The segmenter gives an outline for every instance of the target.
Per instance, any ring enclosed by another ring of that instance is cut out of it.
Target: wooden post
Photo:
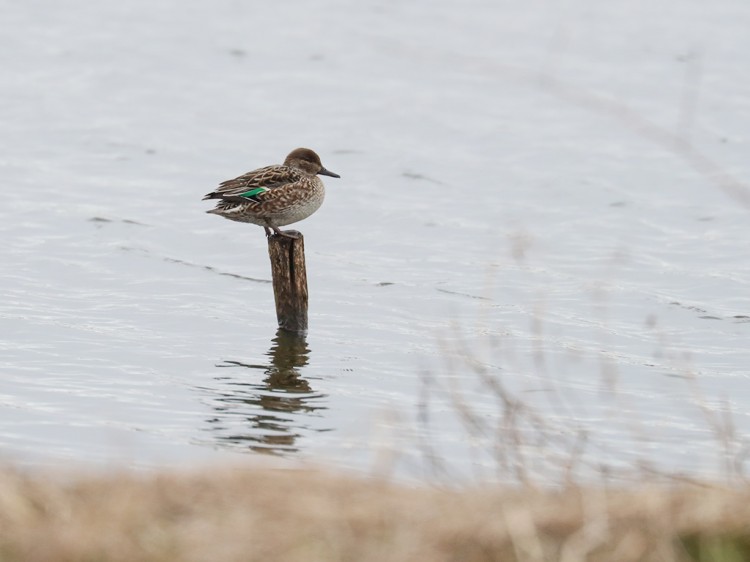
[[[291,332],[306,332],[308,327],[308,292],[304,251],[304,240],[302,234],[296,231],[284,231],[290,234],[296,234],[297,238],[274,235],[268,238],[268,247],[271,266],[278,327]]]

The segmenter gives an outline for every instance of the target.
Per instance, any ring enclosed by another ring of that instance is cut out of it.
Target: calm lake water
[[[406,478],[559,477],[567,467],[585,476],[602,464],[614,470],[648,462],[655,469],[702,474],[723,473],[727,459],[742,467],[750,421],[750,186],[750,8],[744,0],[669,2],[488,2],[321,2],[313,15],[302,2],[99,2],[41,0],[6,5],[0,27],[1,190],[0,371],[0,458],[30,465],[162,466],[264,459],[310,460],[358,470],[388,470]],[[305,234],[310,295],[310,331],[304,340],[277,333],[264,230],[206,215],[202,196],[223,180],[280,160],[296,146],[311,146],[341,179],[325,178],[328,198],[319,213],[295,226]]]

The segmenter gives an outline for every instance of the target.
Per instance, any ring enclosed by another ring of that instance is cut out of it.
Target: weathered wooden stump
[[[271,266],[278,327],[291,332],[306,332],[308,327],[308,293],[304,249],[304,240],[302,234],[297,231],[284,231],[287,233],[296,235],[297,238],[275,235],[268,238],[268,247]]]

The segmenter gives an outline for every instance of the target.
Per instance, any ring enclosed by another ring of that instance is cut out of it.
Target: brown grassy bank
[[[0,561],[270,561],[450,561],[709,560],[749,560],[745,535],[750,536],[750,491],[713,488],[645,488],[631,491],[576,488],[554,493],[521,489],[477,488],[458,491],[413,488],[310,471],[230,470],[217,472],[163,473],[155,475],[128,474],[60,479],[0,470]]]

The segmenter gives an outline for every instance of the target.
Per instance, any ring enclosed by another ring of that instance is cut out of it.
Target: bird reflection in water
[[[223,374],[215,379],[221,384],[213,405],[217,415],[209,421],[219,443],[226,446],[246,448],[253,451],[269,454],[286,455],[298,451],[297,440],[306,432],[327,430],[315,428],[314,418],[320,419],[320,411],[327,409],[323,404],[326,395],[315,393],[307,380],[301,377],[300,373],[309,361],[310,351],[305,336],[279,329],[267,354],[271,361],[255,364],[227,360],[216,366],[223,369],[251,369],[241,373]],[[264,372],[265,377],[262,382],[254,382],[255,370]]]

